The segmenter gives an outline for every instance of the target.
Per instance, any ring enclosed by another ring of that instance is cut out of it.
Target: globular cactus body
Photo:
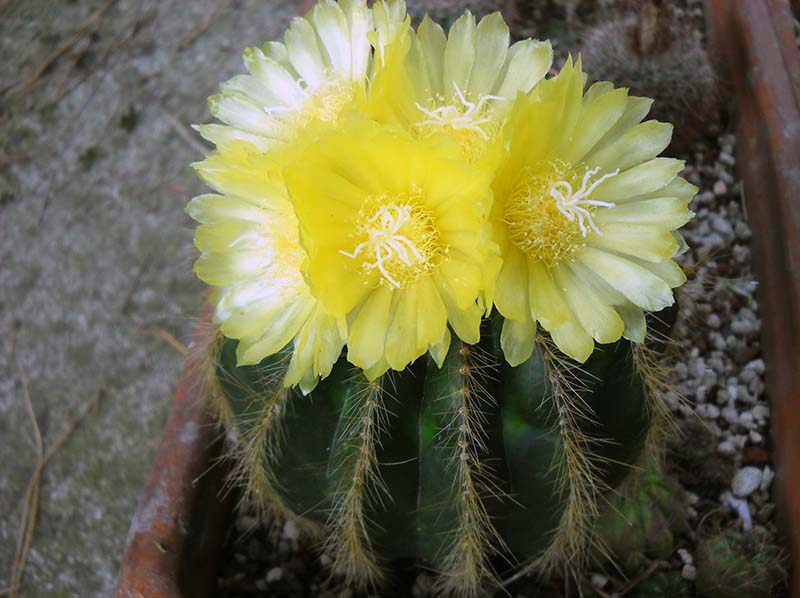
[[[381,566],[393,559],[411,558],[427,562],[441,572],[440,589],[470,595],[493,577],[495,555],[524,564],[537,559],[579,559],[602,491],[620,484],[643,449],[651,415],[644,386],[627,340],[598,348],[582,367],[561,357],[547,341],[539,342],[531,358],[515,368],[503,362],[498,336],[487,319],[479,346],[454,341],[440,369],[431,357],[421,358],[402,372],[394,372],[370,382],[342,357],[329,377],[307,396],[280,387],[281,355],[274,356],[256,366],[236,367],[236,342],[225,338],[219,343],[215,377],[221,406],[239,441],[240,476],[260,477],[272,483],[255,486],[244,479],[248,501],[266,513],[307,518],[325,525],[324,546],[333,559],[334,569],[356,584],[369,585],[381,578]],[[269,421],[266,434],[253,433]]]

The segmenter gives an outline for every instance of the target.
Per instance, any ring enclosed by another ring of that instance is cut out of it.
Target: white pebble
[[[599,574],[592,574],[591,579],[591,585],[597,589],[601,589],[605,588],[609,581],[607,577],[603,575]]]
[[[295,522],[289,519],[285,524],[283,530],[283,535],[286,539],[291,540],[295,540],[299,539],[300,533],[299,529]]]
[[[750,430],[749,435],[751,443],[755,445],[760,445],[763,441],[763,437],[758,431],[754,430]]]
[[[713,193],[718,196],[727,193],[727,185],[721,180],[717,180],[713,186]]]
[[[760,487],[763,475],[761,470],[755,467],[748,466],[740,469],[736,474],[731,484],[731,489],[734,495],[743,498],[747,497]]]
[[[768,491],[774,478],[774,472],[769,466],[765,466],[762,475],[760,486],[760,491]]]
[[[683,578],[689,581],[695,580],[697,573],[696,567],[689,564],[687,564],[682,567],[681,574]]]
[[[733,424],[738,423],[739,416],[738,412],[735,407],[729,406],[722,409],[722,416],[728,423]]]
[[[281,567],[273,567],[267,572],[266,577],[266,583],[273,583],[278,581],[282,579],[283,575],[283,571]]]
[[[756,421],[762,422],[768,418],[770,413],[769,407],[765,405],[761,404],[756,404],[752,410],[752,414]]]
[[[684,564],[689,565],[693,564],[693,558],[691,554],[686,549],[680,548],[677,552],[679,557],[680,557]]]
[[[736,453],[736,449],[733,444],[733,443],[728,440],[725,440],[719,444],[717,449],[720,454],[728,456],[732,456]]]

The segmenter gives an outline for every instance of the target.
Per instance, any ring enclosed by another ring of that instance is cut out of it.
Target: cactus
[[[617,487],[640,456],[658,456],[667,411],[658,399],[663,380],[645,315],[670,307],[686,276],[674,260],[686,248],[678,229],[694,216],[687,206],[697,189],[680,177],[683,161],[659,156],[671,141],[672,125],[644,119],[652,102],[605,82],[586,88],[580,60],[569,59],[556,76],[545,78],[552,62],[551,43],[528,39],[509,45],[510,32],[499,13],[477,20],[467,11],[445,32],[428,18],[412,31],[403,1],[322,0],[303,18],[293,20],[281,41],[244,51],[249,74],[232,78],[210,102],[212,113],[224,123],[197,127],[218,148],[194,167],[215,193],[197,196],[186,208],[196,221],[197,275],[212,286],[219,334],[205,362],[210,399],[233,442],[234,471],[244,499],[264,521],[294,520],[318,538],[336,573],[358,588],[378,587],[394,559],[422,560],[438,572],[437,593],[472,597],[493,583],[508,563],[526,571],[581,570],[596,539],[594,523],[606,493]]]
[[[598,535],[620,569],[627,575],[635,575],[645,567],[648,559],[668,560],[675,547],[674,535],[688,532],[688,527],[680,488],[674,481],[648,471],[632,484],[630,489],[614,499],[598,521]]]
[[[664,571],[655,574],[639,583],[632,591],[629,595],[633,598],[689,598],[693,595],[690,584],[681,576],[680,571]]]
[[[698,32],[686,31],[686,24],[674,22],[669,3],[638,0],[632,3],[633,13],[586,28],[582,42],[582,55],[587,66],[597,80],[610,80],[622,86],[629,87],[632,93],[642,94],[655,100],[652,115],[657,119],[675,124],[675,133],[671,147],[675,150],[689,151],[699,132],[712,134],[709,128],[717,123],[720,100],[716,75]]]
[[[702,541],[698,550],[698,570],[696,586],[700,594],[709,598],[728,598],[732,596],[739,598],[769,598],[782,579],[783,572],[780,561],[778,548],[768,543],[756,533],[736,530],[728,530]]]
[[[497,582],[495,564],[502,561],[531,564],[544,571],[563,567],[564,559],[579,568],[586,560],[586,548],[594,543],[593,522],[603,493],[619,485],[642,452],[654,413],[636,355],[645,349],[624,340],[598,348],[583,366],[566,359],[542,333],[531,358],[515,368],[505,363],[500,352],[498,321],[484,320],[480,345],[453,342],[440,370],[430,357],[420,358],[403,372],[391,372],[371,382],[342,357],[326,380],[306,396],[281,384],[288,357],[280,353],[254,366],[236,366],[236,341],[221,337],[213,346],[214,364],[209,371],[217,410],[237,441],[235,478],[242,483],[243,501],[272,523],[291,517],[319,536],[322,548],[331,558],[335,572],[357,587],[378,586],[385,574],[385,566],[394,559],[414,558],[428,563],[440,572],[437,588],[442,594],[475,595],[482,586]]]

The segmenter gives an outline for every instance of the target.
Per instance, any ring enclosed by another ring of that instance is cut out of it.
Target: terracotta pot
[[[794,35],[789,0],[706,0],[706,10],[711,38],[723,57],[735,93],[739,174],[743,181],[747,207],[753,234],[752,244],[758,276],[769,396],[772,403],[772,422],[780,512],[794,567],[791,595],[800,598],[800,482],[800,61]],[[190,358],[184,370],[142,500],[131,525],[116,598],[202,598],[215,592],[216,566],[232,505],[219,500],[224,470],[217,462],[222,447],[207,409],[200,399],[200,381]],[[205,343],[208,326],[201,326],[194,343]],[[301,11],[308,8],[310,2],[301,0]],[[513,0],[505,2],[513,15]]]
[[[202,378],[198,374],[197,362],[203,352],[196,349],[185,365],[166,425],[163,438],[156,454],[144,492],[132,521],[118,583],[116,598],[201,598],[214,595],[216,586],[216,567],[232,507],[230,500],[220,500],[226,465],[221,460],[222,438],[202,395]],[[205,348],[211,334],[210,311],[207,307],[192,343],[194,348]]]

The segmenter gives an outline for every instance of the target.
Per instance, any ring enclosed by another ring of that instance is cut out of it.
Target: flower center
[[[505,203],[504,217],[512,240],[526,255],[551,267],[567,258],[584,245],[589,234],[603,235],[592,218],[597,209],[615,207],[613,203],[595,200],[590,197],[602,182],[618,174],[619,170],[597,177],[600,168],[588,169],[583,166],[575,167],[556,160],[524,168],[519,174]]]
[[[347,82],[336,79],[332,79],[325,84],[313,90],[297,85],[305,99],[299,105],[283,107],[268,107],[264,109],[268,114],[272,114],[279,118],[283,115],[289,125],[296,129],[301,129],[314,120],[319,120],[323,122],[332,122],[337,119],[343,107],[352,100],[354,93],[353,85]]]
[[[494,136],[498,128],[497,122],[493,117],[493,110],[489,102],[493,100],[504,100],[502,97],[490,95],[480,96],[476,102],[469,101],[454,82],[455,93],[450,99],[450,104],[445,104],[446,100],[441,97],[429,101],[430,108],[426,108],[418,103],[415,105],[426,118],[415,124],[423,138],[439,133],[444,133],[456,139],[465,157],[470,161],[477,159],[486,145]]]
[[[431,270],[440,263],[440,258],[445,252],[438,244],[439,233],[429,212],[419,205],[420,194],[385,195],[369,197],[364,203],[357,218],[354,238],[360,241],[351,252],[339,251],[344,255],[355,260],[360,260],[360,268],[365,275],[370,276],[377,270],[380,275],[379,283],[395,288],[404,288],[410,283]]]

